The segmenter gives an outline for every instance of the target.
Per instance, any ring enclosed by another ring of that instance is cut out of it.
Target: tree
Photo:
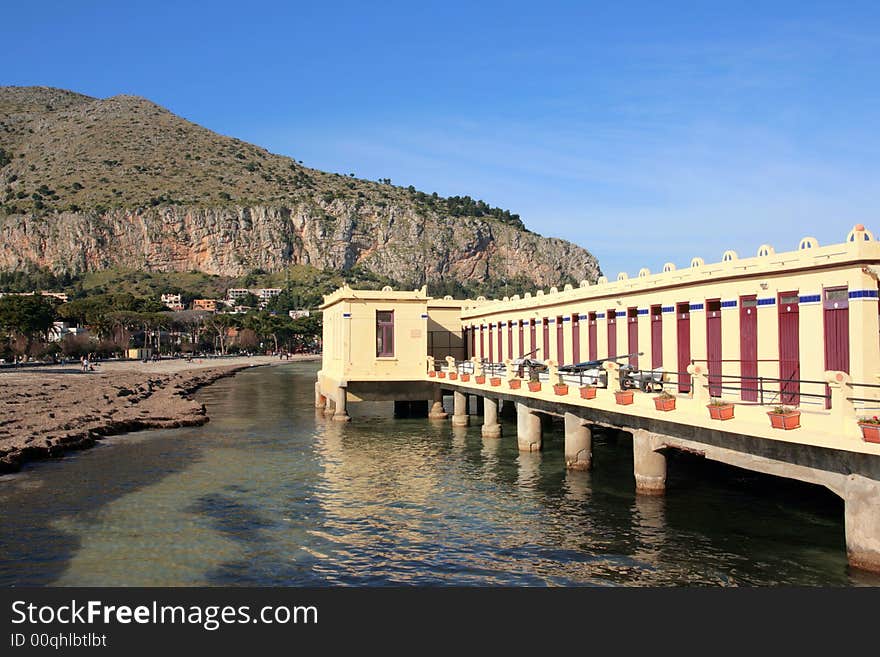
[[[33,343],[39,338],[46,338],[48,330],[52,327],[55,317],[55,305],[44,297],[35,295],[21,296],[16,295],[0,298],[0,329],[6,334],[7,340],[12,344],[18,337],[23,339],[23,353],[30,353]]]
[[[209,315],[204,318],[204,329],[208,332],[214,335],[216,341],[219,345],[221,353],[225,354],[227,350],[226,337],[227,339],[227,330],[231,327],[236,325],[236,321],[233,315],[221,314],[217,314]]]

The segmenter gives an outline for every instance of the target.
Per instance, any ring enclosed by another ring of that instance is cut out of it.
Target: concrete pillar
[[[657,435],[641,429],[633,430],[633,448],[634,470],[636,485],[636,492],[641,494],[658,495],[664,494],[666,477],[666,458],[662,453],[654,451],[662,445]]]
[[[429,404],[430,410],[428,414],[428,419],[445,419],[449,416],[444,410],[442,402],[442,390],[439,385],[434,387],[433,398]]]
[[[484,408],[482,434],[485,437],[492,437],[497,438],[501,436],[502,432],[502,428],[498,420],[498,400],[490,397],[484,397]]]
[[[540,415],[522,403],[517,403],[517,435],[518,447],[520,451],[528,452],[541,450],[542,442],[542,432]]]
[[[347,390],[343,387],[338,387],[336,391],[335,412],[332,417],[333,420],[339,422],[349,422],[351,419],[347,412]]]
[[[324,411],[323,412],[325,416],[330,416],[334,415],[335,411],[335,402],[333,398],[329,396],[326,396],[325,399]]]
[[[322,394],[320,386],[320,382],[316,381],[315,384],[315,408],[324,408],[326,404],[326,397]]]
[[[589,470],[591,466],[592,448],[592,436],[591,431],[586,425],[586,421],[572,413],[565,413],[564,419],[565,425],[565,444],[564,448],[566,467],[572,470]]]
[[[452,426],[469,426],[469,417],[467,413],[467,399],[465,394],[456,390],[453,394],[454,402],[454,408],[452,420]]]
[[[844,490],[845,512],[845,528],[847,553],[849,564],[853,567],[880,573],[880,481],[851,473],[847,478]]]

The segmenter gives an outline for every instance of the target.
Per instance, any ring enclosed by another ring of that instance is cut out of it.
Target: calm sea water
[[[251,370],[214,384],[200,393],[212,419],[205,427],[136,433],[103,441],[99,447],[60,460],[34,464],[19,474],[0,478],[0,585],[650,585],[880,585],[880,578],[847,570],[841,501],[823,489],[756,475],[690,458],[670,458],[668,494],[658,499],[634,495],[631,444],[623,434],[595,435],[593,472],[565,472],[560,426],[545,434],[545,452],[521,455],[516,449],[514,424],[506,423],[504,439],[482,439],[477,425],[463,430],[421,419],[392,419],[389,404],[353,405],[354,422],[345,426],[316,415],[312,400],[316,364],[298,363]]]

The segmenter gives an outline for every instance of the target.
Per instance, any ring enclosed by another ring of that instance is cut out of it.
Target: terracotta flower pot
[[[658,396],[654,397],[654,401],[656,410],[665,412],[674,410],[676,406],[676,401],[675,397],[662,397]]]
[[[724,404],[720,405],[710,404],[706,406],[708,407],[711,419],[720,420],[728,420],[734,418],[734,406],[731,404]]]
[[[459,379],[463,382],[469,382],[471,374],[467,373],[462,373]]]
[[[513,379],[509,380],[509,385],[510,389],[521,389],[521,385],[522,381],[521,379]]]
[[[494,387],[499,387],[501,384],[501,378],[499,377],[491,377],[490,380],[490,385]]]
[[[597,389],[593,386],[584,386],[579,389],[581,399],[593,399],[596,397],[596,393]]]
[[[437,377],[442,379],[445,378],[446,378],[446,372],[442,371],[440,371],[437,373]]]
[[[861,423],[860,421],[859,425],[862,431],[863,439],[866,442],[876,443],[880,444],[880,424],[868,423]]]
[[[447,377],[451,380],[457,380],[458,378],[458,373],[454,371],[450,371],[452,372],[449,372],[449,377]]]
[[[627,390],[625,391],[619,391],[615,392],[615,397],[617,405],[629,405],[633,403],[634,393],[632,390]]]
[[[795,411],[787,413],[777,413],[772,411],[767,413],[770,418],[772,428],[778,429],[789,430],[795,429],[800,427],[800,411]]]
[[[428,372],[428,376],[432,378],[436,377],[437,376],[437,372],[435,370],[431,370]]]
[[[528,387],[531,392],[537,392],[541,390],[541,382],[539,381],[531,381],[528,383]]]
[[[564,396],[568,394],[569,388],[567,384],[554,384],[553,388],[556,395],[560,396]]]
[[[485,379],[486,379],[485,375],[476,375],[475,378],[475,382],[478,384],[485,384]]]

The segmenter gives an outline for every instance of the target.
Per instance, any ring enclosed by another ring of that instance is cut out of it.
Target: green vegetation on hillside
[[[36,213],[46,215],[62,211],[102,213],[114,208],[129,209],[179,205],[199,207],[312,204],[319,208],[340,201],[370,203],[379,208],[395,205],[412,205],[422,210],[455,217],[480,217],[524,229],[520,216],[466,196],[443,197],[393,185],[389,178],[373,181],[307,168],[293,158],[276,155],[252,144],[218,134],[186,120],[145,99],[132,96],[118,96],[101,100],[57,89],[37,87],[0,87],[0,214]]]

